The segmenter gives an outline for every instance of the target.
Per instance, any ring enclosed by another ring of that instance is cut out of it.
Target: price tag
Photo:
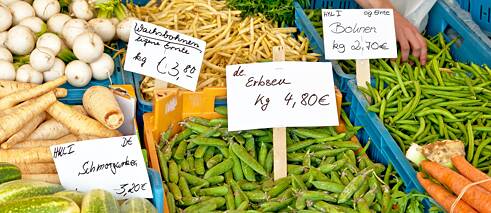
[[[124,69],[133,72],[148,76],[171,83],[192,91],[195,91],[205,51],[206,42],[156,25],[140,21],[134,21],[132,31],[131,29],[125,60]]]
[[[322,13],[325,54],[325,59],[363,59],[386,58],[397,58],[397,48],[395,36],[394,18],[392,9],[323,9]]]
[[[75,190],[85,192],[98,188],[111,192],[118,199],[127,199],[133,197],[152,198],[152,192],[147,170],[142,154],[139,140],[136,135],[100,139],[57,145],[50,147],[51,151],[61,183],[67,190]]]
[[[271,62],[262,63],[231,65],[226,67],[228,117],[229,119],[228,130],[233,131],[265,128],[288,127],[325,126],[335,126],[339,125],[336,106],[335,89],[333,80],[331,63],[307,62]]]

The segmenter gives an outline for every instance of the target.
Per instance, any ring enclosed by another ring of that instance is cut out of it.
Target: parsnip
[[[56,167],[54,163],[18,163],[16,164],[15,164],[20,170],[23,175],[26,174],[56,174],[57,172]]]
[[[8,149],[20,142],[25,140],[37,127],[44,120],[46,116],[46,112],[43,112],[31,119],[31,121],[26,124],[20,131],[16,133],[12,136],[5,142],[1,144],[1,148],[4,149]]]
[[[108,128],[113,129],[117,129],[123,124],[124,120],[124,116],[118,104],[112,91],[106,87],[98,86],[93,86],[88,89],[84,94],[83,99],[83,105],[88,114],[100,122]]]

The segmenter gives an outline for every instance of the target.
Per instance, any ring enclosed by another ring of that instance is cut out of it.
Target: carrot
[[[90,116],[94,118],[103,124],[107,127],[111,129],[117,129],[123,124],[124,120],[124,116],[118,104],[112,91],[106,87],[98,86],[93,86],[88,89],[84,94],[83,99],[83,105],[86,110]]]
[[[87,135],[99,137],[103,138],[121,136],[120,132],[116,130],[112,130],[107,128],[103,125],[97,121],[89,117],[58,101],[57,101],[48,108],[47,111],[52,117],[64,125],[69,129],[71,133],[78,135]],[[106,100],[100,100],[102,102]]]
[[[1,148],[4,149],[8,149],[20,142],[25,140],[37,127],[45,118],[47,113],[43,112],[31,119],[31,121],[26,124],[20,131],[16,133],[8,139],[5,143],[1,144]]]
[[[15,164],[21,171],[22,174],[56,174],[57,172],[56,168],[54,163],[19,163]]]
[[[22,175],[22,179],[27,180],[31,180],[40,181],[57,184],[60,184],[60,182],[58,174],[25,174],[27,175]]]
[[[96,139],[99,137],[89,136],[76,136],[72,134],[70,134],[65,136],[58,139],[52,140],[35,140],[27,141],[16,144],[13,148],[18,149],[32,148],[41,147],[50,147],[50,146],[63,144],[78,141],[82,141],[87,140]]]
[[[59,78],[37,86],[32,88],[19,91],[15,93],[10,94],[0,100],[0,110],[6,109],[16,105],[17,104],[24,101],[28,100],[46,93],[65,83],[67,80],[67,76],[63,76]]]
[[[419,172],[417,174],[417,178],[420,183],[423,187],[434,200],[439,204],[448,212],[450,212],[451,207],[457,198],[456,196],[449,192],[442,186],[431,181],[423,177],[423,173]],[[478,213],[464,201],[460,200],[456,206],[454,210],[455,212],[470,213]]]
[[[460,194],[461,192],[467,185],[472,184],[472,182],[466,178],[450,169],[439,164],[431,161],[424,160],[421,163],[422,168],[430,175],[434,178],[439,182],[446,186],[456,194]],[[479,186],[473,186],[468,189],[462,198],[465,202],[469,204],[475,209],[483,213],[491,213],[491,193],[487,191]]]
[[[488,179],[490,179],[491,177],[490,177],[470,164],[466,159],[465,157],[460,155],[461,156],[455,156],[451,158],[452,163],[456,168],[459,172],[461,174],[472,181],[472,182],[476,182]],[[479,185],[488,191],[491,192],[491,182],[480,183]]]
[[[14,81],[0,80],[0,98],[2,98],[13,93],[32,88],[36,86],[38,86],[38,84],[28,83],[26,83]],[[67,94],[67,90],[64,88],[56,88],[55,91],[55,95],[60,98],[61,97],[65,97]]]
[[[41,96],[25,102],[21,107],[17,107],[10,111],[9,114],[6,114],[0,117],[0,141],[4,141],[14,134],[20,130],[34,117],[39,114],[43,112],[51,105],[56,102],[56,97],[52,91]]]
[[[40,147],[38,148],[20,149],[16,149],[0,150],[0,162],[6,162],[14,164],[21,163],[50,163],[54,162],[52,158],[51,152],[49,147]]]

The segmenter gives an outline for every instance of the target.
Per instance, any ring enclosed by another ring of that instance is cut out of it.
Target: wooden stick
[[[286,132],[286,128],[284,127],[282,128],[273,128],[273,142],[274,172],[274,181],[279,179],[287,176],[287,155]],[[283,46],[274,46],[273,49],[273,61],[285,61],[285,51]]]
[[[367,88],[367,81],[370,85],[371,78],[370,80],[370,64],[368,59],[358,59],[360,60],[356,60],[356,76],[357,86],[360,86],[364,88]],[[369,103],[371,102],[371,98],[368,96],[366,96],[367,99]]]

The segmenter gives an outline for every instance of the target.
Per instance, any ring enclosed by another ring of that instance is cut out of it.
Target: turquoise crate
[[[429,19],[427,27],[427,31],[429,35],[434,35],[443,32],[447,42],[459,36],[459,41],[451,47],[451,52],[455,59],[465,62],[472,62],[480,64],[491,64],[491,41],[484,41],[487,39],[485,34],[470,28],[466,21],[462,20],[457,14],[461,15],[464,11],[459,8],[452,7],[443,1],[439,0],[432,9],[429,14]],[[298,28],[305,33],[311,44],[311,48],[323,58],[325,53],[323,39],[317,32],[300,5],[295,1],[295,22]],[[347,9],[356,9],[360,7],[352,0],[312,0],[310,9],[336,8]],[[351,74],[344,74],[343,76],[335,75],[338,81],[345,79],[353,79],[356,77]],[[342,83],[347,85],[347,82]],[[490,2],[489,0],[483,0]]]
[[[150,168],[148,168],[148,173],[151,186],[152,190],[153,198],[151,199],[152,203],[157,209],[159,213],[163,213],[164,206],[164,202],[163,202],[165,197],[163,188],[162,181],[160,174],[156,171]]]
[[[109,79],[103,80],[96,80],[92,79],[89,84],[85,86],[80,88],[74,87],[66,83],[60,87],[68,89],[68,93],[66,97],[59,99],[62,103],[73,105],[81,104],[82,98],[86,90],[92,86],[108,86],[112,83],[113,84],[133,84],[133,77],[131,73],[123,70],[120,62],[121,60],[120,55],[114,59],[114,72],[112,76],[110,81]]]
[[[469,12],[472,17],[472,18],[488,36],[491,36],[491,1],[487,0],[457,0],[458,3],[461,8],[468,12]]]

